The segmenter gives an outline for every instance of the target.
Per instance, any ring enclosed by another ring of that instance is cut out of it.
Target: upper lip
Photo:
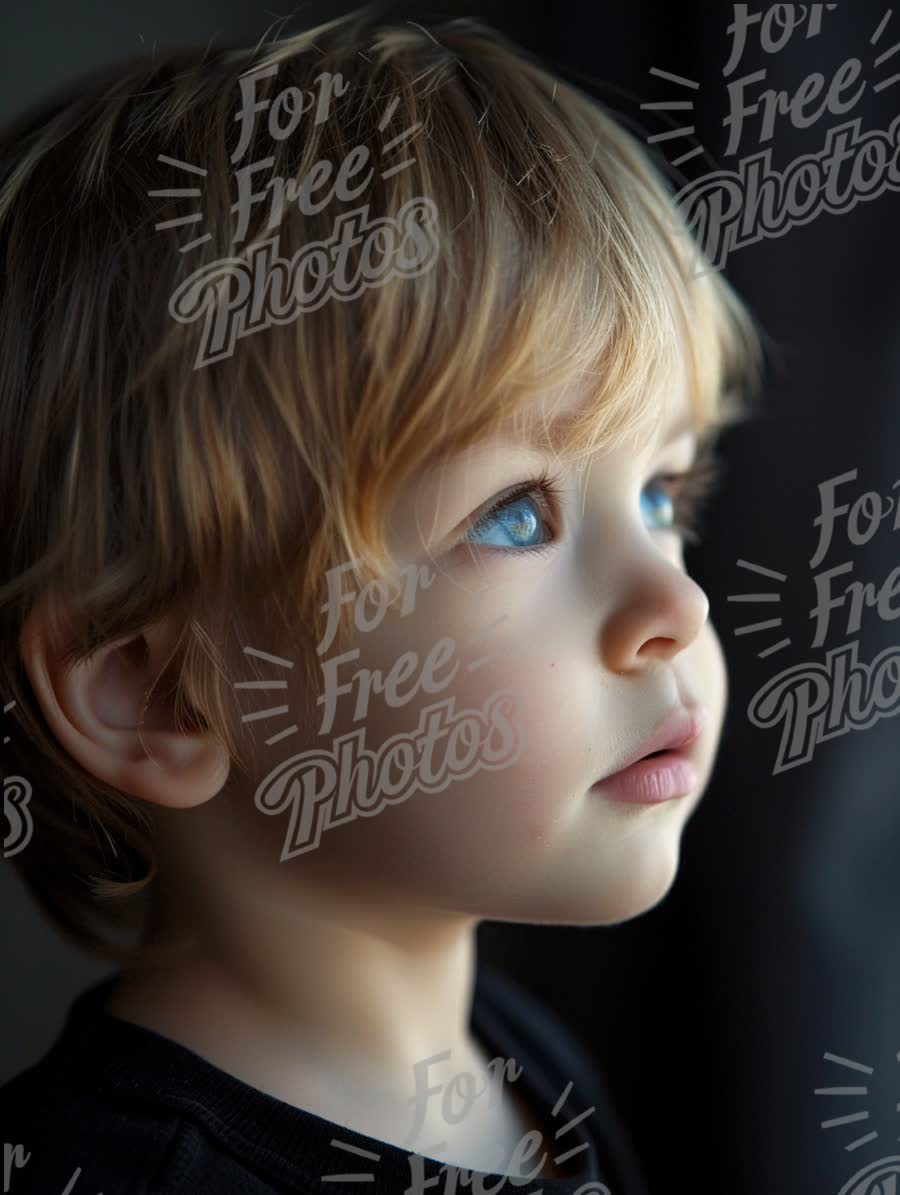
[[[680,705],[669,713],[649,737],[604,778],[614,775],[654,752],[670,749],[677,749],[687,745],[699,737],[705,727],[706,717],[703,708],[699,706],[688,708]]]

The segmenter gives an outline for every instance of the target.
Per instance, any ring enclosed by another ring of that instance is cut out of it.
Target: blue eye
[[[505,505],[483,517],[466,536],[467,541],[497,547],[530,548],[545,542],[540,539],[543,516],[532,497],[525,495]]]
[[[676,529],[677,525],[675,504],[670,494],[660,483],[670,482],[678,478],[658,477],[651,480],[642,492],[641,497],[641,510],[651,529],[664,530]]]
[[[548,551],[556,537],[547,519],[553,522],[556,504],[561,492],[554,477],[544,474],[518,487],[515,491],[499,501],[480,517],[465,534],[463,543],[511,553],[531,553]]]

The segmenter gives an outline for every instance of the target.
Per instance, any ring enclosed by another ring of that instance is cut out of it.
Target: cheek
[[[580,691],[570,662],[542,651],[532,646],[517,659],[513,654],[505,655],[472,675],[460,674],[454,687],[461,701],[468,705],[484,701],[497,692],[506,691],[513,695],[517,717],[522,729],[522,758],[536,763],[546,760],[557,764],[573,762],[573,756],[582,755],[582,762],[587,749],[583,724],[589,698],[588,692]]]
[[[726,664],[719,637],[712,623],[708,620],[695,641],[682,655],[679,665],[679,672],[684,681],[686,695],[702,703],[708,711],[707,728],[704,734],[704,756],[707,766],[711,765],[719,743],[727,706],[728,694],[728,680]]]
[[[506,651],[470,672],[466,666],[473,655],[463,656],[453,682],[440,697],[452,697],[455,719],[465,712],[483,712],[502,694],[507,695],[508,718],[515,728],[515,743],[498,767],[480,767],[470,775],[453,779],[442,793],[414,795],[410,800],[409,821],[416,824],[416,833],[427,825],[432,834],[451,835],[469,851],[497,853],[543,840],[572,807],[588,773],[591,741],[584,712],[591,708],[586,695],[574,691],[571,671],[562,662],[532,649],[520,653],[521,659]],[[415,725],[419,709],[406,711],[405,723]],[[370,732],[379,739],[389,727],[380,722]]]
[[[710,689],[710,702],[718,713],[717,729],[720,730],[727,704],[728,692],[728,680],[726,663],[719,638],[712,624],[708,622],[704,628],[704,633],[701,637],[703,658],[704,678]]]
[[[437,674],[440,679],[453,675],[453,679],[398,705],[389,705],[384,694],[373,694],[364,719],[352,721],[354,702],[350,695],[342,697],[329,740],[363,729],[366,750],[377,756],[397,736],[408,736],[422,725],[432,707],[452,703],[441,724],[451,729],[434,740],[430,763],[437,773],[454,752],[448,747],[453,725],[480,726],[478,737],[485,741],[499,716],[492,721],[489,710],[503,700],[505,733],[493,732],[494,759],[483,744],[474,755],[474,764],[460,770],[445,767],[446,779],[428,791],[417,784],[407,799],[384,807],[378,816],[332,832],[348,845],[357,839],[377,840],[381,864],[408,867],[413,858],[429,859],[431,868],[467,866],[539,843],[565,813],[585,776],[589,741],[584,732],[584,710],[591,707],[572,687],[572,668],[528,642],[517,647],[486,638],[473,645],[459,644],[450,664]],[[393,652],[372,640],[360,666],[390,668]],[[469,758],[468,745],[477,739],[460,728],[455,758]],[[435,640],[421,636],[421,659]],[[416,757],[424,755],[417,743]]]

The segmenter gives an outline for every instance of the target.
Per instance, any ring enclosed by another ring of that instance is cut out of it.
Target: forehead
[[[522,446],[539,450],[546,446],[563,455],[574,429],[582,425],[599,424],[596,384],[582,380],[578,382],[570,381],[552,391],[545,391],[530,399],[503,425],[502,434]],[[687,372],[682,355],[676,365],[664,375],[652,393],[640,396],[634,427],[634,442],[642,448],[655,449],[673,440],[699,431],[699,421],[690,400]]]

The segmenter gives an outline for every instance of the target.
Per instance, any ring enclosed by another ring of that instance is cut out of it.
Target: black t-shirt
[[[569,1177],[543,1180],[474,1172],[379,1141],[281,1101],[233,1077],[172,1040],[112,1015],[103,1008],[116,976],[88,988],[73,1004],[58,1040],[41,1061],[0,1088],[0,1132],[4,1152],[0,1191],[21,1195],[278,1195],[484,1195],[508,1191],[562,1195],[647,1195],[637,1160],[611,1105],[603,1080],[559,1021],[512,980],[482,962],[477,969],[470,1029],[491,1058],[514,1059],[521,1072],[514,1085],[548,1129],[537,1148],[522,1151],[525,1172],[533,1171],[544,1152]]]

